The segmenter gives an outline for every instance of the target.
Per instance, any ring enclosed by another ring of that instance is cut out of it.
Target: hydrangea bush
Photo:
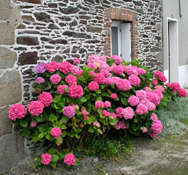
[[[55,169],[57,160],[63,160],[67,167],[78,164],[79,162],[70,151],[82,144],[86,138],[95,133],[104,135],[111,130],[121,130],[125,132],[136,136],[147,135],[154,137],[161,132],[163,127],[156,114],[157,110],[163,108],[171,100],[175,101],[180,97],[187,97],[186,91],[180,87],[178,83],[165,84],[166,78],[160,71],[156,71],[153,75],[148,69],[140,65],[140,61],[136,60],[129,62],[122,61],[120,57],[113,55],[112,57],[91,55],[82,69],[66,61],[60,64],[54,61],[48,64],[43,62],[38,64],[33,71],[37,75],[36,82],[36,93],[39,93],[38,100],[30,102],[26,109],[22,104],[15,104],[10,107],[8,116],[12,120],[14,124],[18,124],[22,127],[21,132],[22,136],[31,137],[33,142],[41,141],[39,142],[49,141],[55,143],[54,148],[50,148],[47,153],[43,154],[37,158],[38,164],[50,165]],[[80,64],[80,59],[74,58],[74,64]]]

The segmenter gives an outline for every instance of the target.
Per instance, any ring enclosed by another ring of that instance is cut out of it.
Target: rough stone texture
[[[8,0],[1,0],[0,3],[0,20],[5,20],[9,19],[10,15],[11,15],[10,11],[11,11],[10,1]]]
[[[0,107],[16,103],[20,101],[21,101],[22,97],[21,99],[22,94],[21,83],[20,75],[18,71],[14,70],[15,71],[9,71],[5,72],[1,78],[0,79],[0,100]]]
[[[29,3],[40,4],[41,2],[41,0],[14,0],[17,1],[25,2]]]
[[[0,67],[0,69],[4,69],[13,67],[15,62],[16,62],[17,58],[17,56],[15,52],[13,52],[6,48],[0,47],[0,64],[1,62]]]
[[[5,108],[0,108],[0,129],[1,127],[0,132],[0,136],[5,135],[3,134],[8,134],[12,132],[12,123],[10,119],[8,117],[8,113],[9,107],[3,107]]]
[[[30,37],[26,36],[22,36],[17,38],[17,43],[23,45],[38,45],[39,44],[38,39],[37,37]]]
[[[0,159],[2,160],[0,164],[0,172],[3,173],[7,171],[13,166],[17,164],[17,163],[25,158],[24,145],[24,139],[20,134],[19,132],[13,132],[13,133],[0,136],[0,155]]]
[[[32,64],[36,64],[38,59],[37,52],[25,52],[27,53],[23,53],[19,56],[18,65],[23,65]]]
[[[15,44],[14,43],[14,29],[10,23],[4,22],[0,22],[0,44],[9,45]]]

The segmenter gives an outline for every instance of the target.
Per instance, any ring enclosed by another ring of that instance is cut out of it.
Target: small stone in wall
[[[44,12],[39,12],[41,13],[34,13],[35,16],[38,21],[49,22],[51,21],[50,15],[49,15]]]
[[[39,42],[37,37],[29,37],[25,36],[21,36],[17,38],[17,42],[18,44],[27,45],[39,45]]]
[[[18,65],[22,65],[33,64],[37,64],[38,59],[39,59],[37,55],[37,52],[28,52],[20,54],[20,55],[18,59]]]

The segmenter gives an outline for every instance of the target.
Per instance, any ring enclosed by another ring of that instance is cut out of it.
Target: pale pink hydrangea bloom
[[[149,101],[146,97],[145,99],[140,101],[140,103],[146,105],[144,106],[148,106],[149,102]]]
[[[156,78],[151,82],[155,85],[159,84],[158,83],[157,79]]]
[[[44,153],[46,154],[42,154],[41,157],[41,163],[45,165],[49,165],[52,159],[51,155],[48,153]]]
[[[80,59],[78,58],[74,58],[73,60],[73,64],[80,64]]]
[[[71,106],[65,106],[63,109],[63,113],[66,117],[71,118],[75,115],[75,109]]]
[[[95,70],[96,68],[97,70],[97,66],[96,65],[92,63],[88,63],[87,66]]]
[[[79,85],[73,85],[69,87],[68,92],[68,96],[72,98],[80,98],[83,94],[83,88]]]
[[[100,64],[97,62],[92,63],[98,68],[100,68]]]
[[[51,83],[54,85],[58,84],[61,80],[61,77],[57,74],[53,74],[50,78]]]
[[[105,108],[111,107],[111,103],[109,101],[105,101],[104,106],[105,104]]]
[[[73,65],[72,65],[70,69],[71,74],[76,75],[79,70],[79,68],[77,66]]]
[[[99,86],[97,82],[93,81],[88,84],[88,89],[90,90],[95,91],[100,88],[99,87]]]
[[[76,85],[77,83],[77,77],[76,77],[72,75],[67,75],[65,79],[65,81],[70,85],[68,86],[72,85]]]
[[[154,113],[153,112],[150,116],[150,120],[154,120],[152,121],[157,120],[158,120],[157,115]]]
[[[123,108],[121,107],[119,107],[116,109],[116,113],[117,117],[122,118],[123,116],[122,112]]]
[[[103,62],[107,63],[107,61],[106,57],[109,57],[105,55],[104,55],[100,57],[99,56],[99,60],[103,61]]]
[[[139,76],[140,75],[146,74],[146,70],[142,68],[138,68],[137,70]]]
[[[139,103],[136,109],[136,113],[139,115],[142,115],[147,113],[148,111],[147,106],[143,105],[145,104],[140,103],[140,105]]]
[[[108,85],[112,85],[114,82],[112,78],[110,77],[106,78],[105,77],[104,84]]]
[[[51,134],[56,140],[59,136],[60,138],[60,136],[62,133],[60,128],[55,127],[51,129]]]
[[[180,88],[177,92],[178,92],[177,95],[181,97],[186,97],[187,95],[187,93],[185,89]]]
[[[166,91],[165,90],[163,86],[156,86],[153,88],[160,90],[162,92]]]
[[[30,127],[36,127],[36,123],[37,122],[33,121],[30,123]]]
[[[124,70],[122,66],[115,66],[113,69],[113,71],[114,73],[119,75],[119,74],[123,73]]]
[[[113,98],[113,99],[117,98],[117,94],[116,93],[112,93],[114,94],[111,94],[111,98]]]
[[[75,155],[74,157],[73,153],[70,153],[66,155],[65,154],[64,163],[69,166],[74,165],[74,164],[76,160]]]
[[[154,93],[147,91],[146,92],[146,98],[150,101],[152,101]]]
[[[137,67],[133,66],[124,66],[124,72],[129,75],[133,75],[131,74],[135,75],[138,75]]]
[[[151,94],[153,94],[153,98],[150,100],[149,101],[153,102],[156,106],[160,104],[161,100],[159,96],[157,94],[153,93]]]
[[[34,81],[39,84],[46,82],[45,81],[42,77],[39,77]]]
[[[120,62],[122,62],[120,57],[116,55],[111,56],[111,59],[114,60],[115,60],[115,64],[118,65],[122,63]]]
[[[143,133],[149,132],[148,131],[147,127],[141,127],[140,130],[142,130]]]
[[[122,91],[126,91],[130,89],[131,87],[129,81],[126,79],[120,79],[116,84],[117,88]]]
[[[135,86],[139,85],[141,81],[140,82],[140,78],[136,75],[132,74],[134,75],[130,75],[128,79],[130,84],[134,86]]]
[[[99,60],[99,65],[101,69],[108,69],[108,67],[109,67],[107,63],[104,62]]]
[[[83,70],[78,70],[76,74],[78,76],[82,76],[82,74]]]
[[[113,84],[117,84],[121,79],[122,78],[116,77],[112,77],[113,83]]]
[[[103,74],[105,78],[109,76],[109,71],[105,69],[101,69],[100,72],[101,73]]]
[[[99,61],[99,57],[96,55],[92,55],[88,57],[87,63],[91,63],[98,62]]]
[[[66,93],[65,88],[69,86],[66,85],[61,85],[57,87],[57,90],[58,94],[62,94]]]
[[[27,111],[23,105],[17,103],[13,105],[9,108],[8,116],[11,120],[15,121],[16,119],[20,119],[24,118],[27,112]]]
[[[152,89],[149,87],[144,87],[144,90],[148,92],[152,92]]]
[[[154,137],[158,134],[161,133],[163,126],[164,125],[162,125],[160,120],[157,119],[153,121],[153,123],[149,129],[150,133],[150,135],[149,133],[150,137]]]
[[[100,123],[98,122],[94,122],[93,125],[94,126],[100,127]]]
[[[96,101],[95,103],[95,107],[98,108],[104,108],[104,102],[100,101]]]
[[[59,70],[65,74],[68,74],[66,73],[71,72],[72,64],[68,63],[70,62],[64,61],[66,62],[62,62],[60,65]]]
[[[86,116],[87,115],[87,111],[86,110],[82,110],[82,115]]]
[[[143,90],[137,90],[136,92],[136,96],[141,100],[146,98],[146,92]]]
[[[116,130],[123,129],[127,129],[127,128],[124,123],[124,120],[121,121],[120,120],[118,125],[117,123],[113,126],[117,127]]]
[[[28,111],[34,116],[39,116],[43,111],[44,106],[43,105],[41,102],[36,101],[32,101],[32,103],[31,101],[29,105],[28,103]]]
[[[57,70],[59,69],[60,65],[60,64],[54,61],[53,61],[49,63],[47,68],[48,72],[53,73]]]
[[[149,101],[147,108],[148,106],[148,111],[152,111],[156,109],[156,107],[154,103],[150,102]]]
[[[105,117],[108,116],[110,116],[110,114],[107,110],[103,110],[102,113]]]
[[[115,119],[117,118],[116,114],[114,113],[109,114]]]
[[[126,107],[126,108],[122,110],[123,117],[127,120],[130,119],[132,119],[134,115],[134,110],[130,107]]]
[[[128,100],[128,103],[132,106],[136,106],[139,102],[140,101],[139,98],[134,95],[131,95]]]
[[[93,78],[93,81],[97,82],[99,84],[104,84],[105,80],[105,78],[103,74],[102,73],[98,73],[97,75],[96,73],[96,78]]]
[[[51,102],[52,102],[53,98],[51,94],[47,92],[44,92],[40,94],[38,98],[38,101],[42,103],[44,106],[45,107],[46,107],[50,106]]]

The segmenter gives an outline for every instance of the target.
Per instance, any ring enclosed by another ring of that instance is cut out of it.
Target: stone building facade
[[[35,77],[32,73],[32,68],[38,63],[42,61],[46,62],[55,61],[61,62],[64,61],[72,61],[74,57],[80,58],[81,62],[80,66],[84,65],[89,55],[93,54],[100,55],[111,55],[111,34],[110,30],[112,21],[117,21],[130,23],[131,29],[131,57],[142,60],[142,64],[154,71],[162,68],[162,4],[161,0],[0,0],[0,58],[1,62],[0,67],[0,99],[1,97],[0,106],[0,158],[4,160],[0,166],[1,172],[5,172],[12,166],[25,157],[25,152],[23,139],[19,135],[19,131],[11,123],[8,118],[8,109],[12,104],[17,103],[27,104],[32,99],[36,96],[35,92],[32,86]]]

